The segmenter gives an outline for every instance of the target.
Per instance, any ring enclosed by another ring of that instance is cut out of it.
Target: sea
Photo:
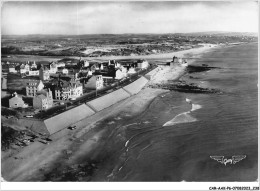
[[[199,66],[203,64],[218,68],[207,71],[187,74],[180,80],[191,81],[204,87],[218,89],[222,93],[212,93],[208,94],[196,93],[184,93],[173,91],[162,94],[155,98],[146,110],[141,114],[132,118],[125,119],[123,123],[118,122],[116,125],[118,129],[124,129],[125,142],[123,147],[115,156],[113,169],[110,174],[106,175],[106,181],[141,182],[147,181],[152,182],[177,182],[184,181],[189,182],[196,181],[203,182],[240,181],[244,182],[251,181],[256,181],[258,178],[258,43],[251,43],[239,45],[217,48],[212,51],[203,54],[199,57],[195,59],[192,65]],[[234,163],[236,156],[242,156],[238,161]],[[223,162],[231,158],[227,164]],[[214,160],[217,158],[222,160]]]

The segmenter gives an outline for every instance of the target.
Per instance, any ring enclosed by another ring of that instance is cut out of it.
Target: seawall
[[[95,113],[100,111],[117,103],[131,96],[140,92],[142,88],[146,85],[149,80],[144,77],[140,77],[140,78],[128,85],[124,87],[103,96],[90,101],[77,107],[76,107],[64,112],[40,122],[41,121],[33,122],[33,121],[29,124],[34,124],[32,130],[36,131],[37,132],[46,132],[51,135],[85,118],[95,114]]]
[[[96,112],[91,109],[91,108],[84,104],[64,112],[48,119],[44,120],[44,124],[45,124],[48,131],[51,134],[55,133],[85,118],[94,114]]]
[[[152,80],[155,75],[159,70],[159,67],[156,67],[156,68],[146,74],[145,77],[146,78],[149,80]]]
[[[100,111],[116,103],[129,97],[130,97],[130,94],[121,88],[122,89],[117,90],[103,96],[93,100],[86,103],[88,105],[92,108],[97,111]]]
[[[139,93],[144,86],[145,86],[148,81],[146,78],[142,77],[139,78],[139,79],[128,85],[122,88],[126,91],[131,95],[133,95]]]

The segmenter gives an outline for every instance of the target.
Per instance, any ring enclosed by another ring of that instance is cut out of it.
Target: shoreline
[[[220,45],[208,44],[202,46],[204,47],[195,48],[184,50],[174,52],[145,55],[127,56],[114,56],[94,57],[82,57],[83,60],[96,61],[101,61],[111,59],[145,59],[150,60],[159,59],[157,60],[166,59],[172,59],[173,55],[178,56],[176,57],[181,57],[185,54],[200,54],[201,52],[209,50],[216,47],[220,47]],[[27,55],[10,55],[13,57],[9,58],[2,58],[2,61],[9,61],[9,62],[16,59],[20,59],[22,61],[29,61],[28,56],[31,60],[40,61],[57,61],[63,58],[73,58],[77,59],[80,57],[76,56],[47,56]]]
[[[98,148],[102,150],[102,147],[109,136],[114,131],[108,128],[95,128],[102,122],[107,121],[107,124],[115,122],[116,120],[120,120],[120,115],[129,118],[133,118],[146,110],[156,97],[164,93],[169,92],[169,90],[154,89],[146,87],[137,94],[126,99],[118,103],[76,123],[78,127],[76,131],[71,131],[67,129],[64,129],[58,133],[51,135],[52,142],[48,145],[44,145],[40,143],[34,143],[24,148],[18,153],[13,156],[12,154],[2,162],[2,176],[8,181],[40,181],[45,180],[44,174],[55,171],[56,165],[69,166],[74,164],[83,157],[87,156],[91,158],[99,153],[94,149]],[[167,70],[163,65],[162,68],[156,75],[156,79],[161,82],[165,80],[174,78],[176,79],[180,77],[184,74],[185,67],[180,66],[176,68],[176,67]],[[202,51],[195,51],[195,54]],[[182,54],[187,53],[188,52],[182,52]],[[189,53],[192,53],[190,49]],[[153,81],[148,83],[154,83]]]

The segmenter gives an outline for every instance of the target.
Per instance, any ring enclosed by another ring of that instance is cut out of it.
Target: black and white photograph
[[[114,189],[118,183],[120,190],[176,190],[259,190],[258,164],[258,69],[259,1],[250,0],[244,1],[8,1],[1,1],[1,184],[3,189],[22,189],[25,185],[34,190],[53,189],[65,190]]]

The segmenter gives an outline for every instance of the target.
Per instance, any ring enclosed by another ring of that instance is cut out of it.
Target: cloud
[[[253,32],[258,32],[258,5],[254,1],[240,2],[225,2],[221,1],[213,2],[212,1],[206,2],[177,2],[173,1],[167,2],[85,2],[80,1],[76,2],[6,2],[2,7],[2,34],[30,34],[34,33],[55,34],[73,34],[118,33],[163,33],[186,32],[211,31],[236,31],[240,32],[244,31]]]

